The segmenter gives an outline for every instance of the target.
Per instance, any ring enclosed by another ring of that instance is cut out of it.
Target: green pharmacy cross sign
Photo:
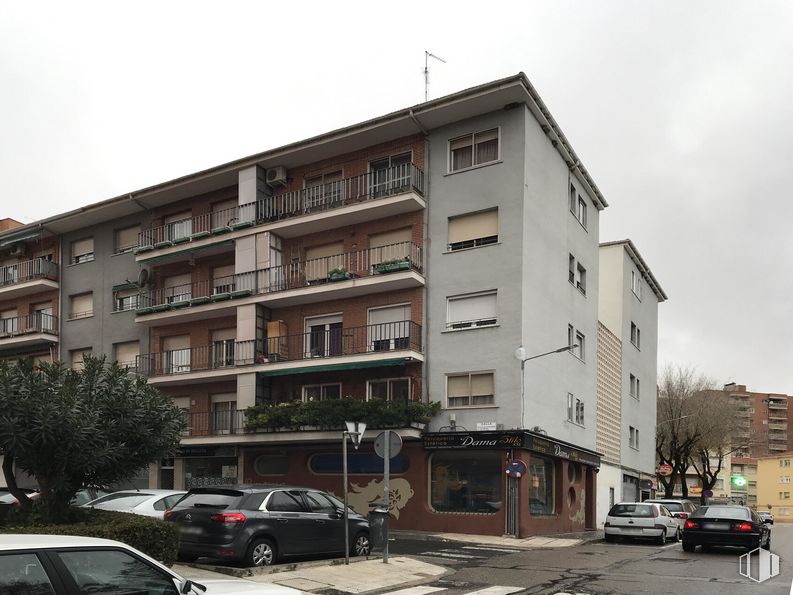
[[[745,477],[741,476],[733,476],[731,479],[733,485],[737,487],[744,487],[747,485],[747,481]]]

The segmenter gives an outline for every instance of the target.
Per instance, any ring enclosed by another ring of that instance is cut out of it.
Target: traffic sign
[[[713,497],[713,491],[711,490],[705,490],[704,492],[704,496],[709,498],[712,497]]]
[[[665,477],[671,475],[673,471],[673,467],[671,465],[667,464],[661,464],[658,468],[658,475]]]
[[[515,459],[508,463],[506,469],[506,473],[509,477],[514,478],[519,478],[526,474],[527,470],[527,464],[523,461],[519,459]]]
[[[389,431],[389,457],[392,458],[400,452],[402,447],[402,440],[396,431]],[[375,438],[374,445],[375,453],[381,458],[385,458],[385,436],[386,432],[382,432]]]

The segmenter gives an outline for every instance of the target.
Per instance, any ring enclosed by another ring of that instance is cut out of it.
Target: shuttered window
[[[213,294],[225,293],[234,291],[235,287],[235,279],[234,275],[235,267],[233,264],[214,268],[212,272],[213,282]]]
[[[447,302],[447,329],[453,329],[472,328],[484,326],[491,326],[497,323],[497,291],[483,293],[464,296],[448,297]]]
[[[473,373],[447,376],[447,407],[485,406],[494,404],[494,375],[491,371],[484,373]]]
[[[212,229],[228,226],[237,222],[238,213],[237,210],[238,203],[237,199],[230,199],[228,200],[215,203],[211,206],[212,212]]]
[[[411,310],[409,304],[371,309],[368,313],[369,324],[368,329],[369,346],[371,351],[377,351],[399,349],[408,349],[410,345],[410,316]]]
[[[136,365],[136,361],[137,357],[140,353],[139,341],[129,341],[131,342],[118,343],[114,345],[114,357],[120,366],[125,367],[134,368]]]
[[[71,296],[70,319],[75,319],[88,317],[93,315],[93,292]]]
[[[449,172],[453,172],[499,160],[499,128],[479,132],[458,137],[449,141]]]
[[[188,273],[163,278],[163,292],[167,303],[172,303],[182,301],[190,300],[192,296],[192,275]]]
[[[410,254],[410,245],[412,238],[412,229],[408,227],[403,229],[372,235],[369,238],[370,256],[370,263],[376,264],[394,260],[406,260]]]
[[[330,270],[344,267],[344,247],[343,242],[334,242],[336,243],[326,244],[306,249],[306,277],[307,281],[312,281],[320,279],[326,279]]]
[[[115,234],[115,253],[121,253],[130,251],[138,245],[138,236],[141,230],[140,225],[137,225],[122,229],[117,230]]]
[[[164,357],[162,362],[163,370],[166,374],[189,372],[191,368],[190,335],[177,336],[167,337],[163,339],[163,347]]]
[[[71,351],[71,368],[74,370],[82,370],[84,367],[84,357],[90,356],[92,353],[92,349],[80,349]]]
[[[482,246],[498,242],[498,209],[454,217],[449,219],[448,230],[448,249],[451,251]]]
[[[93,238],[86,238],[72,242],[71,247],[71,263],[74,264],[94,261],[94,243]]]

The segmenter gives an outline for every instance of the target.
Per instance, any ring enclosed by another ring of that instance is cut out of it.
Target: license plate
[[[703,523],[703,529],[708,530],[717,530],[721,531],[730,529],[730,523]]]
[[[198,527],[182,527],[181,530],[181,534],[190,536],[197,535],[201,533],[201,529]]]

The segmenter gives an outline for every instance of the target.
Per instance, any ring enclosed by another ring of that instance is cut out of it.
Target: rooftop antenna
[[[425,102],[428,101],[429,74],[428,61],[429,58],[433,58],[443,63],[447,63],[445,60],[425,50],[425,66],[424,70],[425,86]]]

